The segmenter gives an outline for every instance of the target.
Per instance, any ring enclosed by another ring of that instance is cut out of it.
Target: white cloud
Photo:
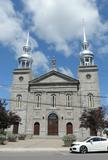
[[[41,69],[45,72],[49,71],[48,60],[46,56],[44,55],[45,54],[39,51],[38,51],[34,53],[33,56],[33,69],[35,73],[38,73],[38,69]]]
[[[28,24],[32,24],[31,25],[26,27],[32,32],[49,44],[50,49],[50,45],[56,47],[54,48],[58,51],[62,51],[64,52],[66,56],[68,56],[74,52],[76,47],[76,42],[82,34],[82,21],[81,23],[83,16],[86,20],[87,32],[88,35],[92,37],[93,33],[95,33],[95,41],[101,50],[99,50],[103,53],[106,52],[107,48],[108,48],[107,41],[108,36],[104,33],[107,32],[108,27],[108,23],[107,22],[103,24],[101,22],[101,18],[98,12],[98,8],[96,6],[96,1],[94,0],[25,0],[21,0],[24,2],[26,11],[29,15],[29,18],[31,15],[31,19],[32,21]],[[24,30],[24,22],[29,20],[25,18],[25,14],[20,13],[14,9],[14,1],[10,0],[0,0],[0,41],[3,45],[7,45],[12,49],[14,50],[14,53],[16,53],[16,57],[20,56],[22,53],[22,46],[23,46],[26,39],[27,31]],[[41,52],[36,52],[32,54],[34,59],[34,64],[33,68],[36,67],[36,70],[41,67],[44,71],[49,70],[47,57]],[[31,45],[33,49],[38,47],[38,44],[36,40],[32,37],[30,37]],[[103,47],[102,45],[103,41],[104,43]]]
[[[0,42],[5,43],[3,44],[10,43],[14,43],[14,40],[18,38],[21,33],[23,32],[22,30],[21,23],[21,19],[18,18],[13,7],[13,5],[11,1],[7,0],[3,1],[5,0],[1,0],[0,3]]]
[[[69,68],[65,67],[67,68],[63,67],[60,67],[59,70],[64,74],[69,76],[74,77],[72,72]]]
[[[96,0],[25,0],[27,1],[22,0],[24,3],[26,7],[26,12],[31,13],[32,17],[31,17],[33,24],[33,28],[36,34],[42,39],[46,42],[50,44],[54,44],[56,49],[56,50],[60,51],[60,50],[64,51],[65,55],[69,56],[72,52],[72,51],[69,44],[76,39],[80,39],[78,38],[81,37],[82,33],[82,18],[84,17],[86,21],[87,34],[91,36],[95,33],[99,39],[104,32],[106,32],[106,24],[102,24],[101,22],[101,18],[99,14],[98,9],[96,5]]]
[[[8,46],[14,51],[16,59],[17,58],[23,53],[23,47],[25,44],[27,36],[27,30],[26,32],[23,28],[23,21],[24,15],[23,15],[17,11],[15,11],[13,4],[13,3],[15,3],[10,0],[0,0],[0,43],[2,43],[4,45]],[[41,52],[34,52],[33,50],[33,59],[34,61],[33,66],[34,70],[38,70],[38,68],[40,68],[44,70],[44,71],[48,70],[48,61],[44,54]],[[30,37],[30,44],[32,49],[39,47],[37,42],[34,38]]]
[[[0,43],[4,44],[2,45],[7,45],[12,49],[14,50],[14,53],[16,53],[16,57],[20,56],[22,53],[22,48],[26,40],[27,35],[27,31],[24,31],[23,26],[23,16],[17,12],[15,10],[13,4],[11,0],[0,0]],[[36,41],[31,37],[31,43],[33,48],[38,46],[36,45],[38,45]]]
[[[20,30],[20,28],[15,17],[13,15],[15,14],[13,8],[11,1],[9,1],[5,0],[7,1],[5,2],[2,0],[0,2],[0,23],[1,21],[0,27],[0,31],[2,31],[0,35],[0,40],[5,42],[7,39],[9,42],[10,38],[11,35],[12,39],[13,39],[15,35],[14,33],[18,30]]]

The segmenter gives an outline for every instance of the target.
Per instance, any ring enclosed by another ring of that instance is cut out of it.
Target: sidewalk
[[[29,152],[38,151],[69,151],[69,147],[64,147],[63,145],[63,141],[60,139],[42,139],[44,138],[40,139],[36,138],[37,139],[32,139],[20,140],[17,142],[8,142],[7,145],[0,145],[0,151],[10,151],[14,152],[12,151],[18,152],[31,151]]]

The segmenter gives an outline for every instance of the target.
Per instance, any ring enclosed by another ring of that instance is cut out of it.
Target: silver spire
[[[87,50],[89,46],[89,44],[87,40],[85,28],[85,20],[83,18],[83,43],[82,44],[83,50]]]
[[[31,47],[29,45],[29,41],[30,37],[29,36],[29,31],[27,34],[27,38],[25,46],[23,48],[24,52],[27,53],[31,51]]]
[[[27,36],[26,46],[29,46],[29,33],[28,31]]]
[[[80,53],[80,65],[85,66],[89,66],[94,65],[94,58],[93,51],[92,53],[89,49],[89,44],[86,37],[85,27],[85,23],[83,19],[83,38],[82,47],[82,51]]]

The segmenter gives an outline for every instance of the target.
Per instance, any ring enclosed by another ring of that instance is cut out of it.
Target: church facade
[[[78,69],[78,79],[68,76],[57,71],[56,66],[56,60],[54,57],[52,60],[52,69],[47,73],[41,76],[34,78],[32,72],[32,65],[33,61],[32,57],[30,53],[31,49],[29,45],[29,34],[28,36],[26,44],[23,48],[23,54],[18,59],[19,67],[13,71],[13,77],[11,97],[12,100],[10,105],[10,109],[18,114],[21,118],[21,124],[17,123],[12,127],[13,133],[20,133],[30,135],[34,135],[43,137],[48,136],[57,136],[61,137],[66,134],[74,134],[80,139],[89,135],[89,130],[84,129],[80,127],[80,123],[79,119],[84,109],[90,109],[95,108],[100,106],[99,92],[98,73],[98,67],[94,63],[94,55],[89,49],[89,44],[86,38],[85,30],[84,35],[82,46],[82,50],[80,53],[80,63]]]

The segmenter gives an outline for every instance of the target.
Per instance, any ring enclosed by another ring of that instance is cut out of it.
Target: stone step
[[[43,136],[33,135],[33,137],[31,138],[36,139],[63,139],[61,137],[57,136],[48,136],[50,135],[46,136]]]

